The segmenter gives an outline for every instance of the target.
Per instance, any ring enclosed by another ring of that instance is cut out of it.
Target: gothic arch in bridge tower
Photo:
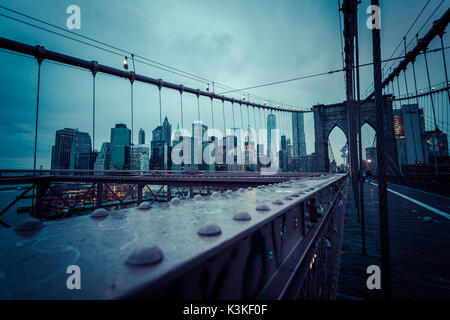
[[[314,117],[315,141],[315,149],[314,170],[321,172],[328,172],[329,168],[328,139],[331,131],[337,126],[343,131],[348,141],[348,130],[347,111],[345,102],[337,104],[329,105],[317,105],[313,107]],[[397,147],[394,134],[392,104],[392,95],[387,95],[383,97],[385,109],[384,130],[384,146],[385,154],[391,159],[397,159]],[[360,127],[367,123],[375,129],[376,117],[375,101],[371,100],[361,106],[361,118],[359,124]],[[398,167],[398,163],[396,161],[393,166]]]

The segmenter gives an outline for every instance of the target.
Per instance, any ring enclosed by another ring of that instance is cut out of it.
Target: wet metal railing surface
[[[325,175],[320,177],[307,177],[273,185],[229,191],[184,200],[176,199],[150,207],[144,202],[140,207],[115,211],[96,211],[93,216],[76,217],[44,223],[43,227],[33,225],[0,231],[0,249],[2,253],[0,260],[0,299],[29,298],[76,299],[160,298],[165,299],[250,299],[333,298],[335,293],[344,212],[347,195],[347,175]],[[81,271],[81,289],[68,290],[66,283],[70,275],[65,272],[70,265],[77,265]]]

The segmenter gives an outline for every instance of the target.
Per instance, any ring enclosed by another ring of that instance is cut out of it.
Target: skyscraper
[[[268,155],[271,155],[271,148],[272,138],[272,134],[271,130],[274,129],[276,129],[276,118],[274,114],[269,114],[267,118],[267,150]],[[273,151],[276,152],[276,150]]]
[[[90,169],[91,165],[91,139],[88,133],[80,132],[76,132],[73,136],[73,138],[70,155],[70,170],[86,170]]]
[[[306,147],[304,127],[304,113],[295,112],[293,113],[292,114],[292,119],[293,141],[293,157],[298,157],[305,156],[306,154]]]
[[[170,160],[171,144],[171,127],[166,116],[163,123],[161,126],[157,126],[152,132],[151,151],[151,157],[150,168],[156,170],[168,170],[171,164]]]
[[[139,131],[139,135],[138,144],[140,145],[144,145],[145,143],[145,131],[141,128]]]
[[[52,160],[51,169],[89,169],[90,165],[91,143],[90,137],[88,133],[81,132],[77,129],[65,128],[60,130],[56,131],[55,140],[55,144],[52,148]],[[74,144],[75,139],[75,146]]]
[[[104,142],[98,155],[94,165],[94,170],[98,171],[109,170],[110,168],[110,143],[108,142]]]
[[[127,128],[126,124],[116,124],[115,128],[111,128],[111,133],[110,156],[110,165],[111,169],[116,170],[130,169],[130,157],[131,135],[131,130]]]
[[[139,171],[149,170],[150,161],[149,154],[149,146],[144,144],[138,144],[140,145],[135,145],[131,146],[131,157],[130,155],[131,167],[130,165],[131,170],[141,170]]]
[[[403,105],[402,109],[393,111],[394,134],[397,141],[397,146],[400,165],[414,165],[418,163],[428,163],[424,141],[424,128],[425,130],[423,110],[419,108],[417,104],[410,104],[408,105]]]

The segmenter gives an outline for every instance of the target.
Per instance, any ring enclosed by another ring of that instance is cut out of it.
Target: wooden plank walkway
[[[390,229],[393,299],[430,299],[437,300],[450,299],[450,220],[388,191],[388,200]],[[369,265],[375,264],[381,266],[380,253],[378,203],[378,192],[377,187],[365,182],[365,198],[367,255],[362,256],[361,236],[360,225],[357,221],[357,214],[352,195],[349,199],[345,219],[337,299],[376,300],[383,299],[382,290],[367,290],[366,281],[367,277],[366,270]],[[389,185],[389,188],[447,213],[450,212],[450,199],[401,186]]]

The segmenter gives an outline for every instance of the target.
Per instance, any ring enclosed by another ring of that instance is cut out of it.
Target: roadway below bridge
[[[450,299],[450,198],[399,185],[388,184],[388,198],[391,256],[392,282],[392,299],[434,299],[441,300]],[[381,266],[380,253],[378,202],[378,191],[376,183],[364,183],[367,255],[362,256],[361,233],[361,227],[357,220],[357,214],[353,197],[349,197],[345,218],[337,299],[355,299],[372,300],[383,299],[382,290],[369,290],[365,282],[369,276],[365,271],[369,265]]]

